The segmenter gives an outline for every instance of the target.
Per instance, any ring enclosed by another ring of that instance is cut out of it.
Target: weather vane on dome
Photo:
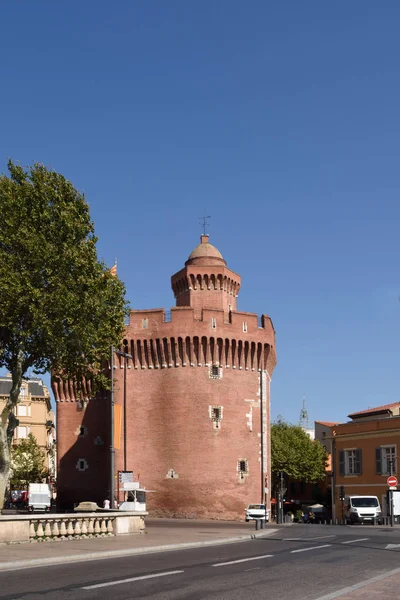
[[[203,229],[203,235],[208,235],[206,229],[209,224],[209,223],[206,221],[212,217],[210,216],[206,216],[206,212],[204,209],[204,213],[203,217],[199,217],[199,223],[202,225]]]

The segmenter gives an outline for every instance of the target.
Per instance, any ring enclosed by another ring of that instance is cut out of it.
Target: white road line
[[[222,563],[217,563],[210,566],[214,567],[218,567],[223,566],[240,563],[247,562],[247,561],[260,560],[266,558],[272,557],[275,555],[263,555],[261,556],[251,557],[243,559],[236,560]]]
[[[325,536],[314,537],[298,538],[282,538],[282,541],[308,541],[336,537],[336,535],[329,535]]]
[[[323,545],[312,547],[303,548],[295,550],[292,550],[291,553],[296,553],[318,549],[329,547],[332,545],[330,544],[327,544]]]
[[[177,571],[164,572],[141,576],[120,580],[86,586],[81,588],[82,589],[88,590],[106,587],[142,580],[143,580],[172,575],[179,574],[185,572],[182,570],[175,570]]]
[[[327,536],[323,536],[308,538],[302,538],[308,540],[313,540],[324,539],[329,538],[336,537],[336,535],[325,535]]]
[[[359,539],[351,540],[343,542],[340,543],[344,544],[349,544],[358,542],[365,541],[369,540],[369,538],[361,538]]]

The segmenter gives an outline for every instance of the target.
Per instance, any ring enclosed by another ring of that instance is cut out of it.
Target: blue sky
[[[198,215],[211,214],[210,239],[221,251],[231,268],[242,275],[239,309],[270,314],[277,332],[278,364],[272,382],[272,413],[297,423],[304,396],[311,420],[343,420],[349,412],[399,400],[400,287],[399,274],[399,177],[400,139],[399,2],[389,1],[383,6],[371,1],[302,2],[163,0],[62,2],[4,3],[1,8],[0,170],[5,171],[8,157],[25,164],[38,160],[60,171],[86,194],[99,238],[99,255],[111,265],[117,256],[119,275],[126,283],[132,308],[172,306],[169,277],[181,267],[199,238]]]

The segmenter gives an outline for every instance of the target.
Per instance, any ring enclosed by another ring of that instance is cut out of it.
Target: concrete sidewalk
[[[70,540],[63,540],[10,545],[0,545],[0,571],[15,570],[23,568],[43,567],[52,565],[103,559],[142,554],[208,546],[251,540],[255,537],[263,537],[276,533],[276,529],[270,527],[263,530],[255,531],[254,525],[246,524],[209,521],[182,521],[175,519],[155,520],[148,525],[145,533],[141,534],[112,537]]]
[[[355,585],[323,596],[316,600],[334,600],[337,598],[341,600],[377,600],[385,598],[385,600],[391,598],[394,600],[400,597],[400,568],[381,575],[377,576]]]

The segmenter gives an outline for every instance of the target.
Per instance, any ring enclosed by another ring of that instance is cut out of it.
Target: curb
[[[65,564],[69,564],[77,562],[103,560],[113,558],[123,557],[180,550],[185,549],[191,549],[221,545],[242,542],[270,536],[278,530],[271,529],[249,535],[196,542],[179,543],[166,545],[143,547],[120,550],[105,551],[101,551],[82,554],[78,553],[68,556],[51,557],[4,562],[0,562],[0,572],[12,571],[16,570],[54,566]]]

